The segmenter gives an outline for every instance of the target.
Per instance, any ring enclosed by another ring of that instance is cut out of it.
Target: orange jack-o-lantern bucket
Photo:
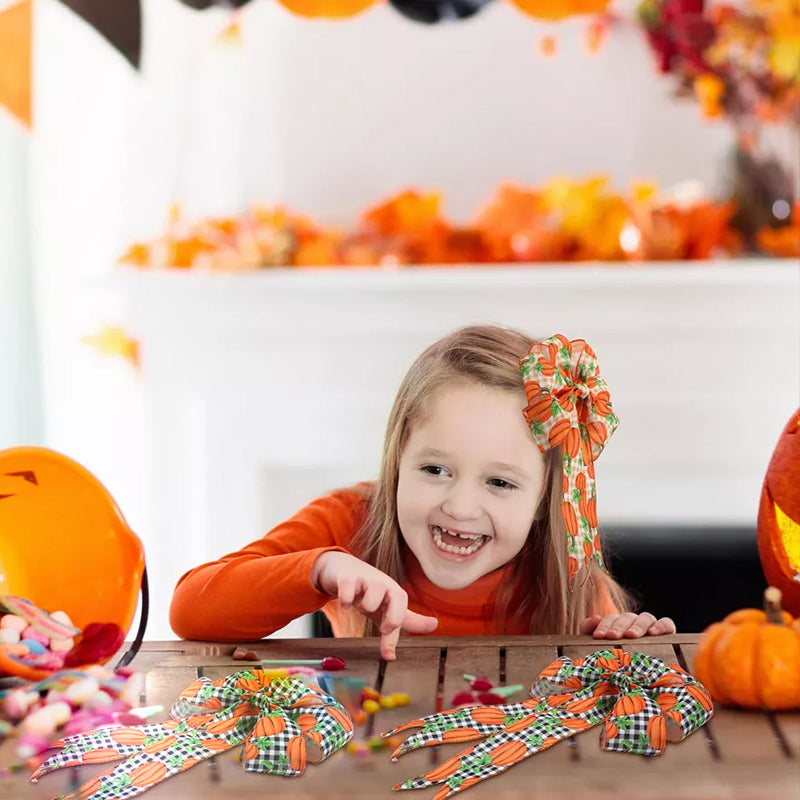
[[[65,610],[76,627],[82,630],[91,623],[115,623],[127,634],[133,621],[141,587],[143,599],[137,646],[146,624],[146,583],[144,549],[141,542],[129,527],[114,500],[98,479],[78,463],[52,450],[36,447],[21,447],[0,451],[0,595],[13,595],[26,598],[45,611]]]
[[[757,525],[759,554],[763,570],[769,584],[781,589],[784,608],[795,616],[800,616],[800,408],[791,418],[780,436],[768,467],[762,490]]]

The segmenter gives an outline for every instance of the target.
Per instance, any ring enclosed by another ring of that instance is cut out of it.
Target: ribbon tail
[[[499,774],[535,753],[548,748],[557,742],[559,738],[546,736],[546,727],[537,721],[523,732],[510,733],[505,730],[498,732],[481,743],[459,753],[421,776],[416,777],[394,787],[396,789],[421,788],[437,784],[445,784],[435,796],[434,800],[441,800],[466,789],[482,780]]]
[[[392,736],[415,727],[423,727],[431,725],[442,726],[452,724],[453,721],[463,718],[462,726],[483,729],[486,735],[503,728],[505,718],[528,712],[539,701],[535,699],[530,699],[523,701],[506,704],[487,706],[482,705],[449,709],[407,722],[380,734],[384,738]],[[482,718],[488,714],[493,714],[498,722],[489,722]]]
[[[158,725],[149,725],[147,733],[141,727],[123,726],[97,729],[92,731],[67,737],[54,743],[53,747],[61,748],[59,752],[51,755],[38,766],[29,779],[34,783],[41,777],[60,768],[90,764],[102,763],[127,757],[140,752],[145,745],[147,736],[159,735],[166,736],[167,732]]]
[[[458,743],[482,738],[487,734],[475,728],[466,727],[457,729],[449,729],[433,734],[421,730],[409,737],[394,750],[389,758],[396,762],[401,756],[416,749],[448,743]],[[498,726],[498,730],[502,730],[502,726]]]
[[[125,761],[89,780],[77,790],[77,796],[82,800],[116,800],[121,797],[132,798],[161,782],[194,766],[204,760],[241,744],[241,738],[235,741],[219,737],[202,739],[202,730],[180,734],[172,744],[154,753],[150,747],[136,755],[128,757]]]

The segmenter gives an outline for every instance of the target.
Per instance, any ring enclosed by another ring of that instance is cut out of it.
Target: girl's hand
[[[338,599],[342,609],[354,607],[367,617],[378,623],[380,635],[380,652],[383,659],[389,661],[397,659],[395,652],[401,629],[413,633],[429,633],[438,626],[438,620],[434,617],[425,616],[408,610],[408,598],[406,592],[392,579],[374,567],[349,554],[336,551],[324,552],[315,562],[311,577],[312,582],[317,589]]]
[[[660,635],[673,634],[677,631],[674,622],[668,617],[657,619],[650,613],[637,614],[633,612],[614,614],[604,616],[596,615],[585,619],[580,625],[580,634],[592,634],[595,639],[602,639],[639,638],[648,635]]]

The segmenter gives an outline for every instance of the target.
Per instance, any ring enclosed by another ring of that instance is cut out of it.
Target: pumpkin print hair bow
[[[460,742],[486,737],[484,741],[454,756],[423,775],[398,785],[394,789],[412,789],[444,784],[432,800],[440,800],[504,771],[514,764],[568,737],[602,723],[600,745],[604,750],[650,755],[661,755],[668,741],[679,741],[702,726],[712,716],[713,708],[710,696],[703,686],[676,664],[669,664],[641,653],[612,648],[596,652],[582,659],[558,658],[542,672],[530,689],[532,699],[514,704],[458,708],[411,721],[383,734],[387,737],[418,726],[422,728],[402,743],[392,755],[393,760],[413,749],[449,742]]]
[[[32,781],[60,767],[99,763],[126,758],[124,762],[106,770],[79,787],[78,796],[83,800],[104,800],[132,798],[168,777],[183,771],[209,757],[244,743],[243,764],[245,770],[289,776],[302,775],[307,762],[318,763],[344,745],[353,736],[353,724],[349,715],[339,703],[316,686],[291,677],[272,677],[263,670],[246,670],[216,681],[201,677],[183,691],[171,710],[172,720],[158,724],[101,728],[84,734],[67,737],[53,745],[61,748],[60,752],[47,758],[33,774]]]
[[[600,375],[595,353],[583,339],[569,340],[558,334],[531,346],[528,354],[519,360],[528,404],[522,412],[542,453],[561,444],[563,473],[561,509],[568,535],[568,572],[571,589],[583,566],[593,561],[605,570],[597,528],[596,499],[594,461],[600,454],[607,440],[619,424],[619,420],[612,410],[610,391]]]

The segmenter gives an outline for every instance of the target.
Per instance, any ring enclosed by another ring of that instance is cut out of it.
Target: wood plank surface
[[[714,719],[710,723],[722,758],[730,762],[782,763],[787,759],[794,762],[800,771],[800,712],[780,712],[770,713],[725,707],[716,703]],[[694,662],[695,644],[685,644],[678,647],[689,669]]]
[[[543,646],[520,645],[505,647],[505,684],[510,685],[521,684],[525,686],[525,692],[514,696],[515,699],[528,699],[530,686],[542,671],[551,663],[558,658],[558,647],[553,645]],[[534,780],[542,770],[549,771],[557,771],[570,768],[570,763],[578,760],[578,755],[576,737],[571,737],[527,759],[518,767],[520,774]]]
[[[767,714],[719,708],[712,722],[680,744],[669,744],[663,757],[651,758],[600,751],[598,727],[525,760],[501,775],[470,788],[468,799],[540,800],[608,800],[634,796],[638,800],[800,800],[800,713]],[[465,686],[462,673],[486,676],[499,685],[521,683],[527,688],[513,699],[526,698],[528,685],[560,652],[575,659],[615,643],[586,637],[409,637],[402,639],[396,662],[381,663],[377,639],[268,640],[244,644],[264,658],[308,659],[337,654],[347,661],[346,675],[363,680],[386,695],[406,691],[412,698],[407,707],[383,710],[356,731],[360,741],[400,723],[448,707],[454,693]],[[391,787],[425,771],[434,763],[469,745],[440,746],[408,754],[392,763],[386,749],[362,760],[342,750],[320,765],[309,765],[305,775],[296,779],[245,773],[233,752],[214,758],[148,791],[144,800],[289,797],[298,799],[365,800],[402,797]],[[163,704],[162,720],[176,697],[198,674],[214,679],[249,666],[230,657],[235,645],[195,642],[147,642],[132,666],[147,672],[142,704]],[[99,767],[55,773],[32,786],[23,774],[0,779],[0,800],[43,800],[62,794],[103,769]],[[679,635],[618,643],[626,649],[635,649],[671,661],[680,656],[691,659],[696,635]],[[11,761],[12,740],[0,744],[0,764]],[[407,795],[431,800],[435,788]]]

